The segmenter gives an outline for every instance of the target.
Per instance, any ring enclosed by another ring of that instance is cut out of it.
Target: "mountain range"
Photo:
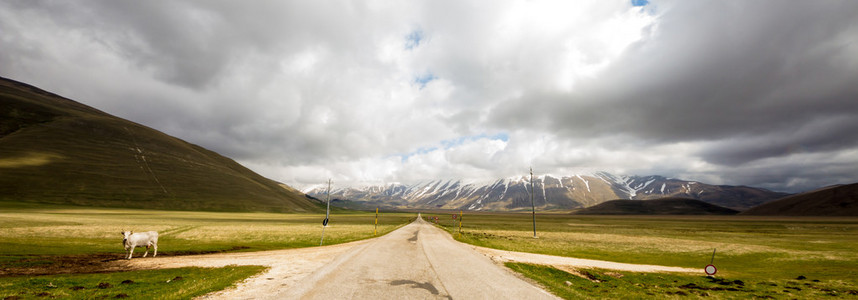
[[[324,211],[319,202],[313,201],[297,191],[260,175],[222,155],[142,125],[114,116],[80,103],[26,84],[0,77],[0,201],[25,202],[135,208],[183,210],[299,212]]]
[[[621,199],[640,200],[657,199],[666,197],[696,199],[715,205],[741,211],[769,201],[781,198],[790,194],[743,186],[712,185],[698,182],[655,176],[622,176],[604,172],[562,176],[544,175],[533,178],[533,201],[535,206],[542,210],[559,210],[589,207],[611,200]],[[352,208],[367,208],[380,207],[390,209],[410,208],[507,211],[531,209],[531,186],[529,176],[515,177],[481,181],[456,179],[427,181],[414,184],[388,183],[390,184],[332,188],[330,197]],[[311,186],[301,190],[307,194],[323,200],[326,194],[326,186]]]

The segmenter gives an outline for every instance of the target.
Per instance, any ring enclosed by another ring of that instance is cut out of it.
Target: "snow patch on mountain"
[[[589,186],[589,181],[582,178],[581,175],[574,175],[578,178],[584,182],[586,186],[588,192],[591,192],[590,185]]]

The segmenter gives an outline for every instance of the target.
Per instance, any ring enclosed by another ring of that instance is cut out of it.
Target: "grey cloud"
[[[758,137],[804,129],[811,122],[831,115],[858,118],[858,87],[858,74],[851,54],[858,50],[854,37],[858,35],[858,20],[853,13],[858,7],[855,3],[837,2],[828,4],[791,2],[789,6],[760,1],[739,6],[731,2],[704,3],[696,2],[680,2],[665,8],[659,24],[650,35],[626,50],[622,58],[595,80],[583,84],[582,89],[574,93],[529,94],[498,108],[492,115],[497,126],[526,126],[563,133],[570,136],[597,136],[607,134],[627,134],[649,143],[728,140],[733,137]],[[720,157],[728,153],[712,149],[705,156],[715,163],[745,161],[767,157],[771,151],[735,152],[736,158]],[[843,149],[854,144],[840,142],[848,130],[822,130],[809,142]],[[853,122],[843,122],[837,125],[856,130]],[[803,143],[802,139],[782,143]]]
[[[854,149],[858,144],[858,115],[832,115],[823,119],[813,120],[803,124],[800,128],[783,128],[766,135],[744,136],[736,136],[727,141],[718,141],[698,154],[707,161],[718,164],[729,166],[736,166],[760,159],[785,157],[794,154],[838,151],[846,149]]]
[[[150,69],[164,82],[199,89],[205,88],[219,79],[237,57],[257,53],[264,56],[302,50],[317,45],[331,49],[356,49],[355,45],[360,44],[363,36],[346,33],[350,30],[361,29],[365,9],[358,4],[346,9],[330,9],[333,4],[312,1],[308,3],[268,1],[252,4],[230,1],[106,1],[82,3],[43,1],[18,1],[13,4],[19,9],[32,10],[53,20],[59,26],[82,34],[101,43],[144,69]]]
[[[722,170],[718,176],[725,179],[724,184],[743,185],[750,185],[779,191],[794,192],[802,192],[836,184],[847,184],[855,182],[855,175],[858,170],[858,159],[854,155],[854,150],[851,157],[843,157],[848,155],[827,152],[799,155],[795,157],[779,158],[771,160],[764,160],[734,168]],[[807,161],[813,161],[813,164],[808,164]]]

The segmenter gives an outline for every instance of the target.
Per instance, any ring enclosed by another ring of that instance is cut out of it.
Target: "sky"
[[[387,1],[176,1],[87,1],[0,0],[0,76],[25,82],[216,151],[265,176],[297,187],[333,180],[336,184],[353,185],[444,179],[486,179],[527,175],[531,166],[536,174],[560,176],[605,171],[620,175],[659,175],[714,184],[745,185],[795,193],[830,185],[858,182],[858,1],[603,1],[471,1],[467,0]]]

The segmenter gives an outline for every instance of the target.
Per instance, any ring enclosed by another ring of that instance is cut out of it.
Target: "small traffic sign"
[[[712,257],[709,264],[704,268],[705,273],[710,276],[715,275],[713,274],[717,273],[717,268],[712,264],[714,264],[714,260],[715,254],[717,249],[713,249],[713,252]]]
[[[710,264],[704,268],[705,273],[710,276],[715,274],[717,273],[717,269],[714,265]]]
[[[322,226],[327,226],[329,219],[327,218],[325,218],[322,223],[324,225]]]

